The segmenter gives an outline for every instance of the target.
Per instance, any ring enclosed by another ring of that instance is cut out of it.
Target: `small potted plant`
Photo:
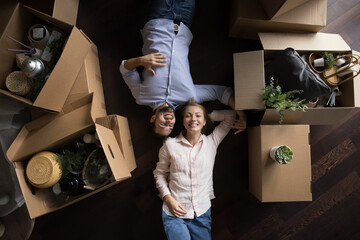
[[[82,172],[86,158],[86,155],[82,152],[74,152],[66,149],[63,154],[58,154],[62,166],[63,172],[63,177],[67,177],[65,176],[70,172],[74,174],[79,174]]]
[[[324,71],[322,70],[327,70],[331,69],[334,65],[335,63],[335,59],[332,53],[326,52],[321,53],[323,54],[318,53],[314,53],[310,54],[309,59],[310,65],[314,71],[320,73]]]
[[[277,162],[281,164],[286,164],[290,163],[293,157],[293,152],[290,147],[289,147],[285,145],[280,145],[282,146],[277,146],[273,147],[270,151],[270,157]]]
[[[264,88],[265,93],[261,96],[265,102],[266,107],[275,108],[278,113],[280,114],[280,118],[279,123],[280,125],[283,121],[284,117],[284,112],[282,112],[286,109],[290,109],[294,111],[298,109],[304,112],[308,107],[305,103],[304,105],[305,99],[299,100],[299,98],[295,98],[294,96],[303,92],[302,90],[294,90],[283,93],[281,88],[279,85],[275,86],[274,83],[274,79],[272,78],[271,77],[270,84]]]

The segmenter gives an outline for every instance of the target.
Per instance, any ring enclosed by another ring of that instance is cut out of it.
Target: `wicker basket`
[[[57,155],[51,152],[44,151],[37,154],[32,157],[29,161],[26,168],[26,176],[30,184],[38,188],[47,188],[52,186],[57,183],[60,179],[62,174],[61,168],[59,164],[59,159]]]
[[[21,71],[13,71],[6,77],[6,81],[5,83],[8,90],[18,95],[22,95],[20,96],[26,95],[30,91],[33,84],[33,80],[29,78]]]

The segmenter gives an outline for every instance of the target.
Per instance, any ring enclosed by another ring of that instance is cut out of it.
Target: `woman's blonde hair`
[[[206,122],[205,126],[203,127],[201,132],[204,133],[206,133],[208,129],[212,126],[213,123],[207,111],[204,106],[195,102],[194,98],[191,98],[184,106],[181,112],[182,114],[182,120],[183,120],[185,116],[185,112],[187,108],[187,107],[192,106],[196,106],[202,109],[204,116],[204,118]]]

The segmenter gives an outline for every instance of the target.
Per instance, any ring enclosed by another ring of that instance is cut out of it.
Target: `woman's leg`
[[[212,223],[211,215],[211,211],[210,209],[199,217],[197,217],[195,213],[194,219],[188,223],[187,227],[189,228],[191,239],[196,240],[211,240],[211,221]]]
[[[180,218],[169,216],[163,211],[162,214],[164,229],[166,233],[168,240],[191,240],[190,234],[189,231],[182,218]]]

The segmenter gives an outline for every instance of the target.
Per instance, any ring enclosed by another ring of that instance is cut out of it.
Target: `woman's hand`
[[[186,211],[180,203],[174,198],[169,194],[163,198],[164,201],[167,205],[170,211],[174,216],[179,217],[187,213]]]
[[[155,71],[151,68],[154,66],[165,66],[166,64],[166,56],[159,52],[150,54],[140,57],[140,65],[144,66],[144,68],[151,72],[154,76],[155,75]]]
[[[232,127],[233,128],[238,130],[233,134],[237,134],[245,130],[246,129],[247,121],[247,117],[244,111],[238,110],[236,110],[236,112],[239,117],[239,119],[235,120]]]

